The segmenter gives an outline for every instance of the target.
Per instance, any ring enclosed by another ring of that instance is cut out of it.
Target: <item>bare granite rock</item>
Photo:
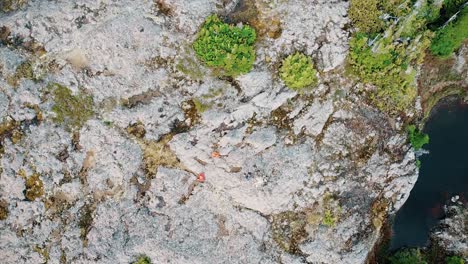
[[[0,49],[0,263],[131,263],[144,254],[155,263],[364,263],[379,236],[382,223],[387,215],[400,209],[417,178],[414,152],[406,143],[406,133],[394,128],[392,119],[365,104],[351,81],[343,75],[343,65],[348,49],[347,15],[348,1],[335,0],[303,1],[253,1],[261,16],[271,18],[282,29],[259,37],[256,47],[257,58],[252,72],[235,78],[219,78],[196,58],[191,47],[200,26],[209,14],[231,12],[239,1],[209,0],[184,1],[102,0],[45,1],[31,0],[20,9],[0,16],[0,25],[10,32]],[[278,77],[278,65],[285,56],[298,50],[312,56],[319,71],[319,86],[303,94],[288,89]]]

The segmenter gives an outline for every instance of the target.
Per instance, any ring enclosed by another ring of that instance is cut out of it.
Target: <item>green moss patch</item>
[[[219,19],[217,15],[211,15],[206,20],[199,32],[198,36],[193,45],[196,55],[208,66],[220,71],[220,75],[229,76],[235,76],[249,72],[253,68],[253,64],[255,60],[255,55],[254,44],[256,40],[256,33],[254,29],[247,25],[240,27],[233,25],[226,24]]]
[[[40,176],[38,173],[34,173],[26,179],[26,181],[25,186],[26,184],[25,195],[26,199],[30,201],[34,201],[37,198],[39,198],[43,196],[44,192],[44,188],[42,180],[41,181]]]
[[[0,199],[0,220],[3,220],[7,219],[9,212],[8,207],[8,203],[7,201],[2,199],[1,201]]]
[[[56,114],[54,121],[61,124],[64,124],[70,129],[80,128],[88,120],[94,115],[93,106],[93,98],[80,91],[76,96],[72,94],[71,90],[66,87],[59,84],[50,84],[48,88],[51,92],[55,103],[51,110]]]
[[[151,264],[151,259],[147,256],[141,255],[143,256],[139,256],[135,262],[132,262],[132,264]]]
[[[313,66],[312,59],[304,54],[300,53],[296,53],[289,56],[283,60],[282,65],[280,69],[280,76],[287,86],[292,89],[300,92],[303,88],[312,86],[317,84],[317,79],[316,75],[317,73]]]
[[[7,12],[15,11],[16,10],[24,6],[28,1],[29,0],[3,0],[1,1],[0,2],[0,11]]]
[[[299,212],[287,211],[273,216],[272,220],[272,228],[273,238],[278,245],[286,251],[292,253],[298,253],[299,249],[298,247],[299,243],[303,241],[307,237],[307,233],[305,229],[307,222],[307,217],[305,213]]]

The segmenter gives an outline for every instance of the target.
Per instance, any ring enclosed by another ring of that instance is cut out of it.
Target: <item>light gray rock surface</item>
[[[202,0],[191,1],[103,0],[43,1],[28,1],[23,9],[0,16],[0,24],[12,32],[0,49],[0,120],[6,132],[0,130],[0,198],[5,219],[0,220],[0,263],[129,263],[146,254],[156,263],[364,263],[378,237],[382,218],[403,204],[417,178],[414,152],[407,146],[405,133],[393,129],[389,118],[363,103],[352,82],[343,77],[343,63],[348,50],[347,1],[256,1],[259,10],[268,16],[275,16],[281,22],[282,34],[277,38],[261,37],[256,45],[257,57],[253,71],[231,81],[217,78],[197,60],[190,48],[198,29],[208,14],[222,13],[236,4],[232,1]],[[276,70],[281,59],[298,49],[314,57],[320,73],[319,87],[300,96],[283,85]],[[94,114],[79,127],[70,127],[56,120],[55,101],[47,84],[58,83],[69,88],[73,95],[86,94],[93,97]],[[30,62],[34,78],[17,78],[17,68],[24,62]],[[195,100],[209,107],[202,112],[196,113]],[[46,51],[41,53],[23,44],[33,42]],[[44,191],[31,202],[31,189]],[[38,174],[41,184],[36,180],[32,187],[28,180]],[[196,180],[201,172],[207,177],[203,183]]]

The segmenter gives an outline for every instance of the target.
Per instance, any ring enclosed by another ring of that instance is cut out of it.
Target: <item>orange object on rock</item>
[[[211,156],[214,158],[219,158],[221,156],[219,152],[217,151],[213,151]]]
[[[201,173],[199,173],[197,177],[197,181],[202,183],[205,182],[205,173],[203,172]]]

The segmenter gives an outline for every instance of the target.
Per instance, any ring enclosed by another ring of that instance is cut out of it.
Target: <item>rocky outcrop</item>
[[[0,173],[0,255],[5,263],[128,263],[145,254],[158,263],[363,263],[378,238],[383,219],[403,204],[417,178],[414,152],[406,145],[406,134],[395,129],[399,123],[364,103],[354,81],[343,76],[344,59],[347,53],[347,1],[254,1],[263,21],[257,21],[259,27],[272,19],[281,30],[261,37],[256,45],[257,57],[253,72],[233,79],[218,78],[198,61],[190,48],[198,29],[208,14],[225,12],[237,2],[212,0],[174,1],[31,1],[21,9],[1,16],[0,77]],[[288,89],[277,76],[277,68],[282,58],[296,50],[312,55],[320,71],[319,86],[301,95]],[[93,112],[77,110],[71,115],[60,106],[71,104],[82,110],[81,99],[92,97]],[[28,200],[25,191],[32,176],[36,195]],[[57,83],[67,91],[64,96],[53,96]]]
[[[465,261],[468,260],[468,235],[467,228],[468,210],[466,206],[466,202],[461,201],[457,201],[459,197],[457,196],[452,199],[453,203],[445,207],[446,216],[432,232],[431,235],[431,240],[433,245],[443,249],[449,254],[464,257]]]

